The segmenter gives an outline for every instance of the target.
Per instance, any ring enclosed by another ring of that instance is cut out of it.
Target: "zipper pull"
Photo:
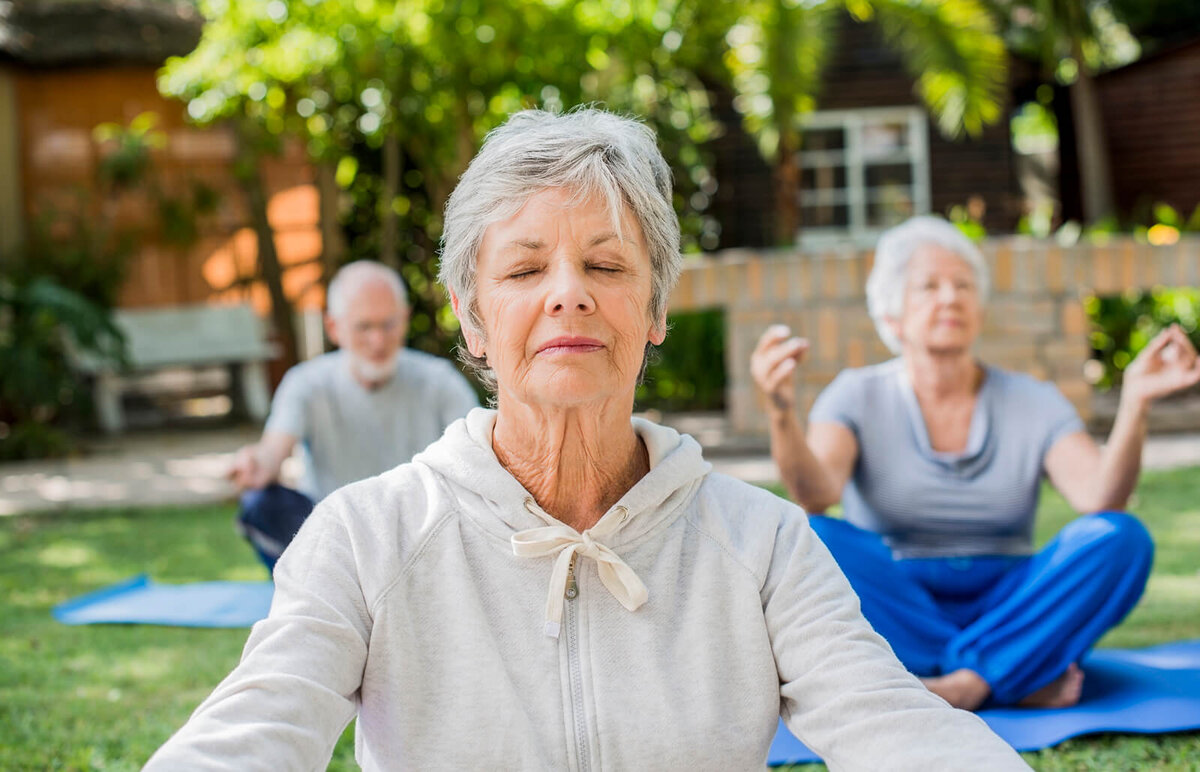
[[[568,600],[574,600],[578,595],[578,589],[574,572],[576,559],[578,558],[578,554],[574,554],[568,568],[568,575],[564,597]]]

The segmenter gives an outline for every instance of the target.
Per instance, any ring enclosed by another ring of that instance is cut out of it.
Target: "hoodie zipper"
[[[579,594],[575,574],[575,567],[578,556],[574,555],[569,567],[565,595],[566,602],[564,612],[567,631],[567,643],[568,671],[573,709],[579,772],[588,772],[590,767],[587,731],[583,704],[582,681],[580,662],[577,612],[574,603]]]

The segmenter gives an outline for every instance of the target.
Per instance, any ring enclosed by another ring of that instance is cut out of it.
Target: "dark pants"
[[[1126,616],[1142,595],[1152,563],[1153,542],[1139,520],[1126,513],[1108,512],[1081,517],[1069,523],[1040,552],[1028,557],[1000,556],[896,559],[878,535],[837,519],[814,515],[809,520],[859,595],[864,616],[889,643],[905,666],[917,676],[935,676],[966,667],[980,674],[992,688],[991,704],[1012,704],[1053,681]]]
[[[250,543],[260,558],[272,573],[275,564],[316,504],[301,492],[273,483],[262,489],[248,491],[242,495],[237,520],[239,530]]]

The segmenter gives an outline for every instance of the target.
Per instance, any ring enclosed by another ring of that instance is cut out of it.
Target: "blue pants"
[[[864,616],[889,643],[903,664],[917,676],[936,676],[967,667],[982,676],[991,687],[990,705],[1013,704],[1054,680],[1127,615],[1142,595],[1152,563],[1153,543],[1143,524],[1127,513],[1107,512],[1077,518],[1038,553],[1025,557],[994,556],[915,559],[896,559],[879,535],[826,516],[811,516],[810,523],[834,556],[860,598]]]
[[[273,483],[262,489],[246,491],[241,497],[238,518],[238,527],[243,536],[248,540],[260,558],[272,573],[275,563],[297,532],[315,505],[311,499],[298,491]]]

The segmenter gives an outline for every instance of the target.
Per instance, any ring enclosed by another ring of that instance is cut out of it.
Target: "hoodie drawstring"
[[[530,558],[556,556],[551,576],[546,606],[545,634],[558,639],[564,607],[564,598],[567,588],[572,560],[576,554],[592,559],[597,562],[599,579],[621,605],[632,612],[647,601],[648,594],[645,586],[633,570],[611,549],[594,538],[608,535],[623,525],[629,514],[623,506],[621,518],[602,518],[596,526],[581,533],[562,523],[524,530],[512,535],[511,542],[515,556]],[[553,519],[542,513],[531,500],[525,500],[526,509],[544,520]]]

